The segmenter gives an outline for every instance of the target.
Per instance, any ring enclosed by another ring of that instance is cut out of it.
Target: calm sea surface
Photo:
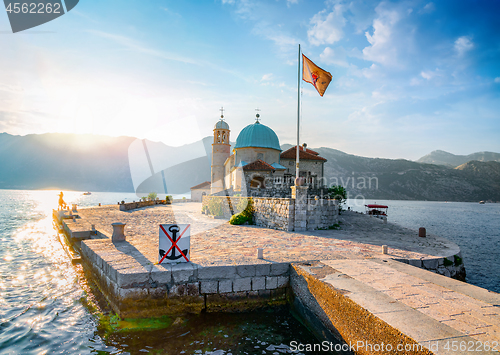
[[[88,288],[80,266],[70,263],[52,227],[51,210],[57,205],[57,191],[26,191],[0,190],[0,354],[105,353],[206,354],[271,354],[286,351],[286,344],[293,340],[304,343],[316,342],[311,334],[292,316],[286,307],[244,314],[203,315],[180,320],[182,325],[161,330],[106,333],[99,326],[99,320],[89,303]],[[500,293],[500,204],[448,203],[380,200],[376,202],[389,204],[389,220],[410,228],[426,227],[429,232],[451,239],[461,247],[467,272],[468,282]],[[84,197],[81,192],[65,192],[65,202],[87,206],[137,200],[135,194],[113,193],[95,193]],[[350,205],[360,211],[365,209],[349,200]]]

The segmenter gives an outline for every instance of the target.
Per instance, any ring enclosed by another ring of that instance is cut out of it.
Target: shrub
[[[253,204],[251,198],[241,198],[236,206],[236,210],[241,211],[241,212],[236,214],[232,216],[229,222],[234,225],[240,225],[246,222],[253,225]]]
[[[239,213],[234,215],[233,215],[230,220],[229,223],[233,225],[241,225],[248,221],[248,218],[241,213]]]
[[[223,203],[222,199],[214,198],[210,198],[207,205],[208,205],[208,209],[209,213],[215,216],[223,216]]]
[[[156,200],[157,196],[157,193],[156,192],[152,192],[148,194],[148,199],[152,200]]]

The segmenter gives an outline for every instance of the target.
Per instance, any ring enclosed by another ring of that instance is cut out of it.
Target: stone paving
[[[213,219],[200,213],[202,203],[180,203],[172,205],[161,205],[142,208],[131,211],[120,211],[117,206],[106,206],[79,209],[80,220],[76,223],[95,224],[97,230],[108,237],[112,234],[111,222],[126,222],[125,234],[129,243],[151,262],[156,262],[158,257],[158,235],[159,224],[170,223],[191,223],[191,261],[201,266],[246,264],[254,264],[271,262],[288,262],[314,260],[379,257],[414,259],[453,255],[460,252],[459,247],[446,239],[431,235],[420,239],[417,232],[361,214],[344,211],[340,217],[340,230],[321,230],[306,232],[288,232],[252,226],[234,226],[221,219]],[[264,248],[264,260],[256,259],[257,248]],[[381,245],[388,245],[388,256],[381,253]]]
[[[389,260],[330,260],[321,262],[336,271],[360,282],[400,303],[460,332],[464,336],[468,336],[467,349],[473,344],[473,349],[477,348],[475,341],[479,341],[490,346],[494,350],[500,351],[500,295],[483,289],[438,275],[425,273],[421,270]],[[348,280],[341,281],[338,274],[333,274],[321,280],[344,290],[351,290],[348,296],[382,319],[389,315],[386,320],[401,328],[400,320],[404,318],[404,308],[388,307],[390,302],[374,303],[374,292],[366,288],[353,288]],[[435,340],[441,338],[434,329],[432,336]],[[443,335],[442,339],[448,338]]]

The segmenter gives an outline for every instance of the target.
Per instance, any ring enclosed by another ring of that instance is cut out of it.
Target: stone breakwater
[[[85,263],[91,270],[102,292],[115,312],[122,317],[132,318],[157,316],[162,314],[175,315],[186,313],[199,313],[203,311],[238,311],[266,305],[270,302],[286,302],[286,295],[289,277],[289,263],[265,263],[254,265],[201,266],[193,263],[165,264],[157,265],[146,258],[132,245],[125,242],[112,244],[104,240],[89,240],[80,244]]]
[[[202,205],[195,203],[180,203],[171,205],[157,205],[133,210],[121,211],[118,206],[106,206],[80,209],[72,218],[61,219],[65,232],[74,239],[81,239],[81,254],[110,303],[119,314],[144,313],[150,303],[163,312],[179,312],[183,307],[187,310],[213,309],[214,305],[209,302],[214,294],[228,300],[239,301],[233,303],[243,308],[243,304],[256,304],[279,300],[283,301],[288,285],[290,263],[314,260],[335,260],[365,258],[390,258],[461,278],[465,271],[463,264],[455,265],[457,260],[461,260],[459,247],[445,239],[430,235],[425,238],[419,238],[416,232],[364,215],[348,212],[339,215],[340,230],[321,230],[305,232],[290,232],[253,226],[233,226],[223,220],[211,219],[200,213]],[[158,260],[158,237],[159,223],[191,223],[191,263],[174,265],[154,265]],[[126,242],[111,242],[112,225],[115,221],[125,223]],[[265,258],[257,259],[257,248],[263,248]],[[382,254],[382,245],[388,245],[388,254]],[[266,204],[274,199],[263,199],[256,203]],[[445,258],[454,265],[445,264]],[[226,307],[232,302],[227,301]]]

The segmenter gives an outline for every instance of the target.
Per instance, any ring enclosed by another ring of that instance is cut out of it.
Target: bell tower
[[[214,140],[212,146],[211,178],[211,194],[216,193],[225,189],[224,183],[225,177],[225,172],[224,163],[230,155],[230,132],[229,125],[224,121],[223,108],[221,108],[221,119],[214,125]]]

